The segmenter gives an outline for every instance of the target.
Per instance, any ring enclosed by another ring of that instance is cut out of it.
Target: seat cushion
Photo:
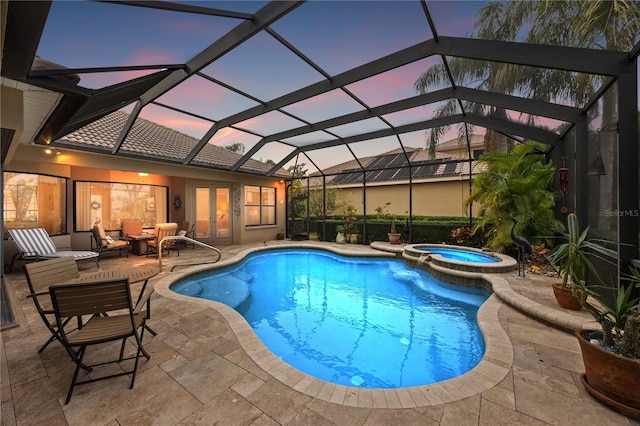
[[[104,227],[100,225],[96,225],[96,229],[97,229],[99,235],[100,241],[102,247],[106,247],[108,243],[107,236],[105,232]]]
[[[55,253],[41,255],[40,257],[44,259],[50,259],[71,256],[76,260],[89,259],[98,257],[99,253],[94,252],[90,251],[59,251]]]
[[[41,256],[48,254],[56,254],[56,247],[47,232],[44,228],[32,228],[28,229],[11,229],[7,231],[20,251],[32,255],[36,253]]]
[[[123,236],[131,235],[134,236],[142,235],[143,231],[143,223],[140,221],[123,221],[121,226],[123,227],[121,231]]]
[[[121,240],[117,240],[119,241],[115,241],[112,243],[108,243],[106,247],[109,249],[123,248],[128,246],[128,245],[127,241]]]

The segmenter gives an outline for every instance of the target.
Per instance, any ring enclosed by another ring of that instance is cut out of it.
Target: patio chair
[[[129,245],[129,241],[122,239],[115,240],[111,237],[107,236],[103,226],[101,225],[95,225],[92,229],[93,240],[96,244],[96,248],[94,250],[92,242],[92,250],[99,254],[111,252],[120,254],[125,253],[128,259]]]
[[[140,221],[122,221],[121,226],[121,234],[123,237],[134,236],[139,236],[143,234],[143,223]]]
[[[92,259],[96,261],[96,266],[99,267],[99,254],[92,251],[58,250],[47,232],[45,228],[31,228],[29,229],[12,229],[8,230],[10,239],[13,241],[19,252],[13,256],[10,265],[6,266],[6,272],[11,273],[16,260],[33,260],[37,261],[57,258],[71,256],[77,261],[80,260]]]
[[[195,239],[195,224],[189,221],[184,221],[182,225],[181,229],[178,233],[178,235],[185,236],[192,239]],[[195,248],[195,243],[189,242],[185,240],[177,240],[175,244],[179,246],[184,246],[186,249],[190,244],[194,250]]]
[[[79,277],[79,273],[76,262],[73,257],[69,256],[24,265],[24,269],[30,293],[26,296],[32,299],[39,315],[51,334],[49,338],[46,342],[38,351],[40,354],[52,341],[60,339],[56,322],[49,295],[49,286],[56,284],[60,284]]]
[[[49,290],[61,342],[65,345],[77,365],[67,395],[65,404],[69,403],[75,386],[131,374],[130,390],[134,386],[139,360],[141,354],[150,360],[150,356],[142,346],[145,324],[150,308],[150,297],[153,290],[147,292],[137,305],[133,307],[128,278],[116,280],[78,284],[57,285],[51,286]],[[87,347],[122,340],[118,358],[89,365],[82,364]],[[132,369],[97,377],[90,377],[84,380],[77,380],[81,368],[92,368],[98,366],[117,363],[131,359],[135,361]],[[67,333],[66,326],[69,318],[86,316],[91,315],[90,319],[83,325],[72,333]],[[133,337],[136,345],[136,352],[134,356],[124,357],[125,343],[129,337]]]
[[[155,237],[153,240],[149,240],[147,244],[147,257],[150,254],[158,254],[158,248],[163,238],[176,235],[178,226],[177,223],[160,223],[155,225],[154,232]],[[176,250],[179,257],[179,248],[175,243],[175,239],[165,241],[162,245],[162,250],[167,250],[167,254],[169,254],[170,250]]]

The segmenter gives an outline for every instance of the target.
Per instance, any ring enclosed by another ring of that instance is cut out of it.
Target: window
[[[245,186],[245,226],[270,225],[276,225],[276,189],[271,187],[251,186]]]
[[[167,221],[168,201],[168,187],[159,186],[121,183],[89,182],[75,182],[75,231],[89,231],[97,223],[102,224],[105,229],[110,230],[121,229],[121,221],[141,221],[144,228],[152,228],[155,224]]]
[[[19,228],[31,228],[44,227],[50,235],[66,233],[66,201],[67,179],[57,177],[26,173],[5,172],[3,176],[4,180],[3,197],[4,203],[3,218],[5,230]]]

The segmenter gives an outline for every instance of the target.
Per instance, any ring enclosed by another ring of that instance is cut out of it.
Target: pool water
[[[312,376],[337,384],[367,388],[395,388],[430,384],[458,376],[472,369],[482,358],[485,346],[476,322],[477,309],[490,295],[482,290],[456,286],[437,280],[424,271],[408,267],[400,260],[384,258],[361,258],[343,257],[321,250],[279,249],[253,254],[236,265],[194,276],[198,287],[216,287],[220,282],[228,292],[230,282],[246,282],[250,289],[248,297],[236,307],[270,350],[288,364]],[[178,283],[170,288],[182,295],[185,288],[197,297],[214,293],[203,290],[193,292],[193,279],[191,284]]]
[[[415,249],[427,252],[434,254],[438,254],[448,259],[464,262],[479,263],[493,263],[500,262],[500,259],[493,256],[468,250],[449,248],[442,248],[427,246],[415,246]]]

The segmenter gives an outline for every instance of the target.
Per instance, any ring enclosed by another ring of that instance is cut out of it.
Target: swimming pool
[[[183,279],[169,288],[177,293],[203,296],[207,291],[182,292],[184,288],[193,288],[193,281],[204,287],[232,281],[248,283],[251,291],[246,299],[237,308],[267,347],[285,362],[312,376],[335,383],[366,388],[393,388],[430,384],[458,376],[472,369],[482,358],[485,347],[476,323],[477,308],[488,298],[488,293],[475,289],[458,287],[436,280],[424,271],[406,267],[402,261],[394,259],[344,257],[320,250],[280,249],[250,255],[238,264]]]

